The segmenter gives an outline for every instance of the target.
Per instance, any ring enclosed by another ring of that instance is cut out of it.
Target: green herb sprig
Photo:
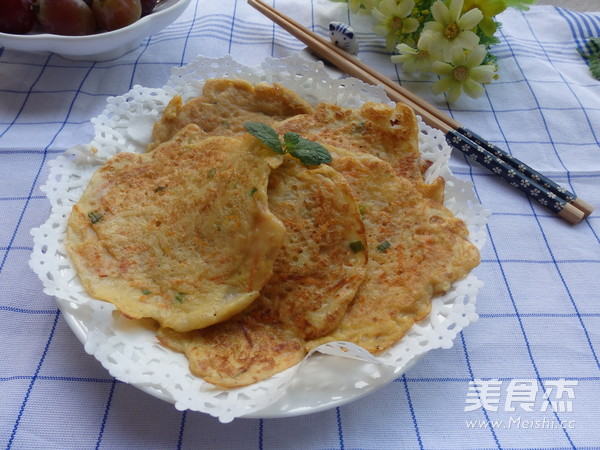
[[[288,153],[292,156],[300,160],[303,164],[310,165],[317,165],[332,162],[332,157],[328,150],[318,143],[304,138],[293,132],[287,132],[283,134],[283,143],[278,133],[269,125],[259,122],[248,122],[244,124],[245,129],[253,136],[259,139],[266,145],[278,154],[284,154]]]
[[[582,56],[588,60],[590,73],[596,80],[600,80],[600,38],[590,38],[588,41],[588,46],[592,50],[588,53],[579,50],[579,52]]]

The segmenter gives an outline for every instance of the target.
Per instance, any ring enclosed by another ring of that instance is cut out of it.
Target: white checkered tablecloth
[[[461,155],[453,155],[450,166],[456,175],[473,183],[477,197],[491,212],[481,264],[474,272],[485,284],[476,301],[479,320],[458,335],[452,349],[432,351],[400,378],[371,395],[347,405],[311,415],[274,419],[237,419],[227,425],[203,413],[177,411],[173,406],[112,378],[92,356],[87,355],[50,297],[42,293],[42,284],[27,265],[33,245],[30,230],[47,220],[49,203],[39,188],[48,177],[48,162],[72,146],[92,140],[91,118],[103,111],[107,97],[121,95],[135,85],[159,87],[165,84],[172,67],[184,65],[199,55],[217,57],[230,54],[240,62],[253,66],[269,56],[285,56],[301,50],[304,46],[241,0],[193,1],[177,21],[120,58],[105,62],[71,61],[51,53],[27,54],[0,48],[0,447],[13,449],[166,448],[247,449],[486,449],[491,448],[600,449],[600,210],[576,226],[568,225]],[[321,0],[278,0],[273,5],[323,36],[330,20],[350,21],[361,40],[360,58],[445,111],[467,126],[560,183],[594,206],[600,206],[600,82],[592,78],[585,61],[578,53],[589,36],[600,36],[600,13],[579,13],[547,6],[533,6],[528,13],[510,9],[501,15],[500,43],[494,48],[500,67],[500,78],[486,87],[485,95],[475,100],[464,97],[451,107],[429,91],[432,80],[411,80],[390,63],[381,39],[371,34],[366,18],[349,15],[346,4]]]

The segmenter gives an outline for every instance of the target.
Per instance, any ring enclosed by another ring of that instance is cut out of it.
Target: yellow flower
[[[386,47],[388,51],[392,51],[401,38],[403,34],[415,32],[419,26],[419,22],[416,19],[408,17],[412,12],[414,5],[414,0],[400,0],[397,4],[396,0],[382,0],[376,8],[372,10],[372,15],[378,22],[373,29],[375,34],[386,37]]]
[[[457,47],[452,48],[450,63],[443,62],[439,61],[433,62],[431,70],[442,77],[432,87],[433,93],[437,95],[446,92],[446,100],[450,103],[455,102],[460,96],[463,91],[470,97],[475,98],[483,94],[484,90],[482,85],[490,82],[494,77],[496,70],[496,66],[491,64],[481,65],[481,64],[487,53],[484,45],[478,45],[472,50],[464,50]]]
[[[464,0],[462,11],[466,12],[476,8],[482,12],[483,18],[479,24],[479,26],[484,33],[488,36],[493,36],[497,30],[497,25],[493,18],[505,10],[506,10],[508,6],[505,0]]]
[[[463,4],[463,0],[451,0],[449,7],[440,0],[438,0],[432,5],[431,10],[434,20],[429,22],[425,23],[423,33],[430,33],[434,36],[435,49],[443,54],[445,59],[449,59],[451,51],[454,47],[458,47],[462,49],[473,49],[479,42],[479,38],[472,30],[479,24],[483,17],[482,12],[478,9],[473,9],[461,15]]]
[[[424,34],[419,39],[416,49],[404,43],[397,45],[396,50],[398,54],[393,55],[391,59],[394,64],[402,64],[402,70],[408,73],[415,73],[426,74],[430,72],[432,63],[437,60],[437,57],[431,49],[432,39],[432,35]]]

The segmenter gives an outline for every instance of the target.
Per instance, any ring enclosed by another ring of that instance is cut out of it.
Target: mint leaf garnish
[[[291,154],[291,151],[297,147],[299,143],[300,137],[297,133],[291,132],[286,132],[283,136],[284,143],[286,147],[286,148]]]
[[[332,160],[331,154],[319,143],[307,140],[301,137],[300,136],[298,142],[295,148],[289,149],[289,153],[293,156],[297,158],[303,163],[307,165],[318,165],[324,163],[330,163]]]
[[[277,133],[273,128],[268,125],[258,122],[248,122],[243,125],[249,133],[260,140],[274,151],[277,153],[282,154],[286,153],[281,144],[279,137]]]
[[[307,165],[316,165],[332,162],[332,157],[328,150],[319,143],[305,139],[293,132],[286,132],[283,136],[283,147],[277,133],[273,128],[268,125],[258,122],[249,122],[244,124],[245,128],[250,134],[259,139],[276,152],[282,154],[288,153],[302,162]]]

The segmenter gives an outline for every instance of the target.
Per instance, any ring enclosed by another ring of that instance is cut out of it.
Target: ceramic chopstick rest
[[[332,43],[338,47],[353,55],[358,55],[359,45],[354,30],[349,25],[342,22],[329,22],[329,36]]]

